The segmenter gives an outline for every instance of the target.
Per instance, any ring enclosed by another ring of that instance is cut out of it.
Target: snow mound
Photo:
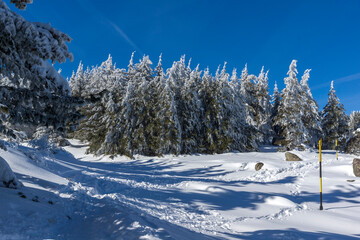
[[[1,186],[9,188],[13,188],[16,189],[22,186],[21,182],[19,181],[18,180],[7,162],[6,162],[4,158],[0,157],[0,182]]]
[[[295,203],[283,197],[277,196],[274,196],[267,198],[265,202],[270,205],[284,207],[295,207],[296,205]]]

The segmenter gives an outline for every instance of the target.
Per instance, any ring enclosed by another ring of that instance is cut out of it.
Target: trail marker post
[[[336,151],[336,160],[338,160],[338,142],[336,138],[336,143],[335,147]]]
[[[320,210],[323,210],[322,199],[322,163],[321,159],[322,161],[321,155],[322,139],[320,139],[319,142],[319,167],[320,173],[319,171],[320,175]]]

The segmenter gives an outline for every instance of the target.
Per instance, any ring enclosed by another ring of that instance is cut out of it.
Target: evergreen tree
[[[87,69],[84,73],[82,64],[81,62],[76,73],[74,73],[70,80],[70,84],[73,96],[84,98],[84,103],[80,110],[80,111],[85,117],[80,124],[72,136],[82,140],[86,140],[90,142],[90,146],[88,152],[100,154],[104,153],[108,154],[112,154],[115,152],[110,145],[108,136],[113,134],[116,118],[120,108],[119,103],[121,100],[124,90],[124,75],[123,70],[117,69],[112,62],[112,57],[109,55],[108,59],[102,63],[99,67],[93,67],[93,69]]]
[[[202,110],[201,101],[199,96],[199,92],[201,84],[201,71],[199,71],[199,65],[190,73],[189,79],[186,79],[181,93],[184,106],[182,117],[183,121],[182,126],[182,153],[192,153],[199,152],[199,144],[200,146],[199,136],[201,129],[201,119]],[[187,68],[188,72],[190,69],[190,65]]]
[[[320,116],[317,102],[314,100],[310,89],[308,84],[308,80],[310,76],[309,74],[311,70],[307,69],[304,73],[301,80],[301,85],[303,90],[304,108],[304,115],[302,116],[302,120],[309,134],[309,142],[306,143],[311,146],[315,146],[320,138],[322,133]]]
[[[255,127],[247,124],[246,119],[246,108],[241,91],[241,84],[240,80],[237,75],[237,71],[234,67],[230,80],[230,85],[232,89],[233,95],[233,117],[231,119],[230,127],[231,125],[233,129],[233,137],[232,135],[233,143],[232,150],[244,151],[257,150],[258,148],[256,141],[257,141],[256,137],[257,131]]]
[[[349,125],[350,131],[351,132],[357,130],[359,127],[360,129],[360,111],[353,111],[350,115]]]
[[[293,60],[290,65],[288,73],[288,77],[284,79],[286,87],[282,90],[280,105],[278,109],[278,113],[274,120],[274,126],[277,126],[280,130],[280,135],[284,140],[285,148],[288,149],[300,148],[302,144],[308,142],[309,136],[306,128],[303,123],[302,118],[304,114],[303,97],[303,93],[302,88],[296,76],[298,72],[296,66],[297,61]]]
[[[72,95],[78,97],[85,95],[85,89],[89,82],[88,82],[84,71],[82,62],[80,62],[77,70],[76,73],[74,71],[71,77],[69,83],[69,87],[70,85]]]
[[[179,116],[176,102],[175,97],[175,93],[172,87],[172,85],[169,79],[165,79],[165,75],[160,74],[159,78],[160,88],[159,103],[160,109],[158,113],[158,117],[160,121],[161,130],[160,131],[160,141],[159,154],[166,154],[170,153],[175,154],[181,154],[181,127],[180,122],[178,116]],[[168,75],[175,75],[170,71],[175,71],[174,65],[172,68],[168,70]]]
[[[233,93],[229,81],[229,75],[226,71],[226,62],[225,62],[221,71],[215,78],[216,88],[216,99],[219,106],[219,110],[217,116],[216,116],[219,122],[218,125],[218,129],[217,150],[220,152],[226,152],[231,150],[232,145],[235,135],[233,128],[234,126],[231,125],[232,119],[238,119],[234,115]]]
[[[277,117],[281,100],[281,96],[277,86],[277,83],[275,82],[272,98],[271,102],[272,102],[271,110],[271,114],[270,118],[275,139],[279,138],[281,133],[281,127],[275,124],[275,120]]]
[[[75,111],[75,107],[78,103],[76,99],[69,96],[70,90],[68,83],[61,75],[48,61],[63,63],[67,59],[73,60],[73,56],[68,50],[66,42],[70,42],[71,38],[67,35],[51,27],[50,24],[36,23],[29,22],[14,12],[11,11],[3,1],[0,1],[0,40],[0,104],[4,105],[9,111],[8,114],[7,123],[3,125],[26,133],[27,137],[31,138],[37,128],[41,126],[49,128],[58,135],[64,136],[66,133],[65,124],[70,121],[75,123],[80,115]],[[26,5],[33,1],[12,1],[18,8],[25,9]]]
[[[240,82],[241,82],[241,86],[240,89],[241,95],[245,104],[246,116],[246,121],[249,125],[254,127],[254,129],[257,129],[257,123],[255,119],[257,112],[258,103],[256,97],[256,91],[255,84],[256,76],[254,75],[249,75],[248,72],[247,68],[247,64],[246,64],[244,69],[242,70]],[[258,140],[258,133],[256,133],[257,137],[256,137]]]
[[[255,117],[256,126],[259,132],[259,142],[264,144],[268,144],[272,142],[273,133],[272,131],[270,118],[271,114],[271,108],[270,97],[268,89],[268,72],[264,73],[264,67],[262,67],[261,71],[257,79],[255,87],[255,96],[258,103],[253,106],[256,112]]]
[[[6,76],[13,76],[13,80],[18,81],[21,77],[24,81],[29,82],[30,87],[36,89],[43,89],[47,87],[44,83],[44,79],[40,79],[39,76],[44,76],[49,67],[45,62],[50,59],[53,63],[56,61],[60,63],[65,62],[66,58],[72,60],[73,56],[68,50],[66,43],[71,41],[70,37],[47,24],[35,22],[29,22],[19,15],[11,11],[3,1],[0,1],[0,29],[3,29],[0,33],[0,73]],[[24,8],[29,1],[17,1],[12,1],[20,8]]]
[[[219,129],[220,123],[218,117],[220,109],[219,103],[216,96],[216,82],[209,72],[208,67],[204,72],[202,78],[202,82],[201,87],[199,92],[201,101],[202,101],[201,105],[203,106],[203,110],[201,118],[202,120],[201,136],[201,140],[202,144],[200,146],[201,152],[206,153],[215,153],[219,150],[217,148],[218,140],[220,137],[218,129]]]
[[[348,128],[349,128],[348,123],[348,117],[345,112],[344,107],[340,102],[340,101],[336,95],[335,91],[332,80],[330,90],[328,96],[328,102],[324,108],[322,112],[322,121],[321,121],[323,132],[323,142],[324,148],[331,149],[335,149],[335,141],[338,140],[338,145],[343,148],[347,138]]]

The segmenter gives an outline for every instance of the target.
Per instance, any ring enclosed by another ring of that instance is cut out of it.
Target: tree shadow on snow
[[[339,234],[327,232],[313,232],[301,231],[297,229],[291,228],[290,229],[278,230],[262,230],[251,232],[246,232],[239,234],[223,233],[226,235],[233,238],[248,240],[260,240],[277,239],[282,240],[286,239],[307,240],[348,240],[359,239],[359,237]]]

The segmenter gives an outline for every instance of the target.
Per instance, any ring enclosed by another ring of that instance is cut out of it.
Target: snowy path
[[[324,153],[324,203],[325,211],[318,211],[318,161],[316,153],[306,152],[298,153],[305,161],[289,163],[284,161],[284,153],[277,153],[270,147],[259,153],[235,153],[216,155],[182,156],[177,157],[169,156],[162,158],[139,157],[135,160],[120,158],[95,157],[84,154],[86,148],[76,141],[72,141],[73,146],[64,148],[69,152],[61,151],[55,155],[40,153],[26,147],[0,153],[8,161],[27,188],[20,190],[29,196],[39,196],[40,203],[35,203],[27,199],[21,199],[16,196],[16,190],[1,189],[2,193],[8,194],[8,198],[16,199],[12,214],[17,214],[20,220],[24,211],[32,222],[24,221],[22,227],[24,235],[31,238],[48,237],[59,239],[260,239],[354,239],[360,236],[360,210],[359,181],[353,176],[351,166],[352,156],[340,155],[340,159],[336,161],[332,152]],[[17,239],[20,235],[10,234],[14,223],[0,228],[0,234],[7,239]],[[260,161],[265,163],[263,169],[256,172],[253,166]],[[35,223],[43,227],[42,231],[36,232],[33,228]],[[54,205],[46,204],[48,198],[53,201]],[[28,157],[37,160],[35,165]],[[32,167],[31,172],[25,169]],[[356,182],[346,182],[352,179]],[[34,207],[40,209],[31,211]]]

